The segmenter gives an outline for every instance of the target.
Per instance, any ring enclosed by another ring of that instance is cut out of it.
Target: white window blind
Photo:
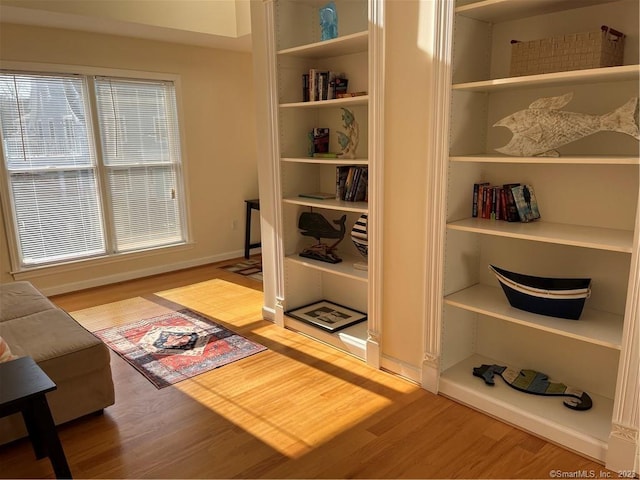
[[[112,209],[117,251],[123,251],[182,242],[184,241],[178,192],[179,169],[181,162],[175,91],[173,84],[166,82],[138,81],[108,78],[96,78],[95,85],[103,158],[107,173],[107,183]]]
[[[27,267],[95,256],[177,244],[185,242],[181,180],[181,161],[175,87],[172,82],[96,77],[92,78],[76,75],[27,74],[0,71],[0,128],[8,188],[20,267]],[[96,105],[96,122],[92,121],[90,106]],[[92,125],[99,125],[97,135],[92,130]],[[95,145],[99,142],[102,148],[96,151]]]
[[[86,83],[81,77],[67,76],[10,75],[1,74],[0,79],[0,117],[4,156],[12,202],[16,235],[21,263],[27,266],[103,254],[105,249],[102,212],[98,192],[95,158],[86,99]]]

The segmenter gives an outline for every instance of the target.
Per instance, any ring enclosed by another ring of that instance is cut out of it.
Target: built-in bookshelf
[[[525,109],[536,100],[572,93],[574,98],[562,110],[603,116],[638,96],[640,71],[638,55],[638,1],[619,0],[554,1],[534,0],[440,1],[443,55],[439,78],[450,78],[450,86],[441,90],[448,148],[441,148],[441,182],[447,187],[442,196],[443,222],[433,233],[446,239],[439,251],[443,262],[432,271],[433,279],[443,278],[439,298],[431,291],[433,302],[442,305],[441,316],[432,315],[428,329],[440,338],[426,355],[426,387],[606,464],[610,469],[633,469],[638,451],[638,362],[639,216],[640,166],[638,140],[620,133],[600,132],[560,148],[560,157],[511,157],[494,151],[511,140],[511,131],[493,125],[504,117]],[[598,30],[603,23],[627,34],[623,65],[516,77],[509,77],[510,40],[534,40],[562,34]],[[578,321],[535,314],[512,308],[488,266],[495,265],[516,272],[544,277],[592,278],[591,294]],[[579,413],[565,408],[557,398],[523,394],[497,380],[494,388],[472,375],[473,368],[488,363],[538,370],[563,383],[583,389],[593,397],[593,409]],[[473,184],[481,182],[500,185],[516,182],[534,185],[541,219],[526,223],[472,218]]]
[[[282,290],[277,292],[276,323],[332,345],[375,365],[379,362],[378,338],[379,322],[377,300],[373,294],[379,288],[376,238],[381,227],[376,193],[381,187],[381,150],[376,132],[381,128],[381,116],[375,114],[383,102],[378,88],[380,61],[371,58],[381,58],[382,31],[373,27],[381,23],[382,5],[372,0],[335,0],[338,17],[338,37],[321,41],[319,9],[327,3],[311,0],[277,0],[266,3],[268,28],[272,32],[275,84],[272,96],[275,128],[273,158],[277,178],[274,190],[279,198],[276,207],[277,229],[280,243],[277,261]],[[315,243],[315,239],[301,234],[297,223],[304,212],[318,213],[337,229],[333,222],[346,215],[344,238],[336,247],[342,262],[332,263],[300,256],[301,252]],[[367,314],[367,320],[339,331],[331,333],[289,316],[287,312],[324,300]],[[309,146],[309,133],[314,129],[329,129],[328,154],[341,152],[337,131],[344,131],[343,109],[351,112],[359,126],[359,144],[354,158],[329,157],[315,158]],[[360,181],[360,195],[356,198],[356,184],[351,199],[308,197],[325,193],[338,193],[338,173],[341,167],[352,167],[360,173],[367,169],[368,181]],[[347,79],[347,92],[358,96],[317,100],[307,89],[314,72],[323,76],[323,83],[335,78]],[[364,261],[350,238],[351,228],[363,214],[369,217],[369,246],[368,269],[355,268]]]

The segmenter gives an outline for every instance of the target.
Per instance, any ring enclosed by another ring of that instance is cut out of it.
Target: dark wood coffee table
[[[49,457],[57,478],[72,478],[63,449],[58,437],[57,432],[45,394],[58,388],[40,368],[31,357],[23,357],[0,364],[0,418],[14,413],[21,412],[37,459]]]

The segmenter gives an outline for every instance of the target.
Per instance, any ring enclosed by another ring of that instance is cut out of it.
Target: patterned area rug
[[[159,389],[266,350],[264,346],[253,342],[188,309],[178,311],[120,326],[109,328],[93,332],[100,338],[115,352],[134,367]]]
[[[260,281],[263,281],[262,266],[261,260],[248,259],[242,262],[227,266],[221,268],[225,270],[240,274],[247,277]]]

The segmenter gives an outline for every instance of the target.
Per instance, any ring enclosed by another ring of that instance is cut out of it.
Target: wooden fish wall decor
[[[499,375],[510,387],[525,393],[546,396],[564,396],[563,403],[567,408],[574,410],[587,410],[591,408],[594,403],[588,393],[573,387],[568,386],[560,382],[551,382],[546,374],[534,370],[524,369],[517,369],[507,366],[483,364],[481,366],[473,368],[473,375],[482,378],[488,386],[495,386],[494,375]]]
[[[601,131],[611,131],[627,134],[640,141],[638,117],[638,110],[639,102],[638,97],[634,97],[613,112],[602,115],[593,115],[559,110],[571,101],[573,94],[569,93],[561,96],[541,98],[533,102],[527,109],[519,111],[500,120],[492,126],[500,126],[508,128],[513,133],[513,137],[508,144],[495,150],[508,155],[517,156],[549,156],[556,157],[560,154],[556,149],[562,146]]]

